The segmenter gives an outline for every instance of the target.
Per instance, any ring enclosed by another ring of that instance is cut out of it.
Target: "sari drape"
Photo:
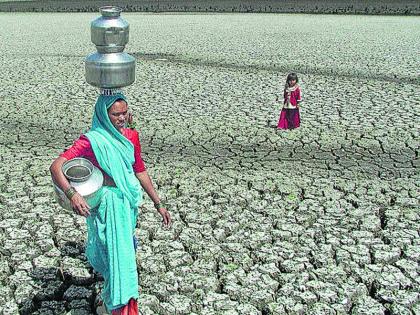
[[[87,218],[88,234],[88,240],[86,250],[87,259],[94,269],[102,275],[105,281],[102,293],[102,298],[108,310],[115,310],[124,306],[133,298],[138,299],[138,279],[133,236],[136,224],[139,204],[142,200],[142,189],[132,167],[134,160],[134,145],[120,133],[112,124],[108,116],[108,108],[118,99],[126,100],[122,93],[110,96],[99,96],[95,106],[95,110],[90,131],[85,134],[90,142],[96,158],[101,168],[114,180],[116,187],[104,186],[101,191],[102,196],[100,205],[96,208],[91,210],[91,215]]]

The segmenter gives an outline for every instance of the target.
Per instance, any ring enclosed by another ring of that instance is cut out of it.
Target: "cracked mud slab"
[[[149,199],[141,208],[137,232],[140,242],[137,258],[141,296],[140,309],[143,314],[412,314],[419,312],[419,161],[419,102],[418,17],[275,15],[166,15],[124,14],[131,26],[131,38],[127,49],[138,59],[136,83],[125,90],[141,131],[144,158],[160,194],[166,199],[174,219],[172,230],[163,230]],[[53,159],[89,126],[97,91],[84,82],[84,57],[95,49],[89,39],[89,23],[97,14],[1,14],[2,26],[0,120],[0,314],[91,314],[93,302],[102,279],[88,266],[84,253],[86,230],[84,219],[62,210],[53,199],[48,167]],[[271,126],[276,124],[280,108],[273,102],[290,70],[299,72],[304,99],[301,112],[302,128],[290,132],[278,132]]]

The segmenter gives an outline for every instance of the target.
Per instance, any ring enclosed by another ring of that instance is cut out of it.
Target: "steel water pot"
[[[70,160],[69,160],[63,164],[62,169],[63,173],[69,181],[71,186],[73,186],[78,193],[83,197],[91,208],[98,206],[101,200],[102,194],[102,190],[104,179],[102,172],[88,160],[84,158],[75,158]],[[64,209],[73,210],[70,201],[62,190],[53,182],[55,192],[57,201]]]
[[[123,52],[119,53],[113,53],[107,54],[95,53],[88,55],[85,61],[86,82],[94,86],[104,88],[118,88],[130,85],[135,81],[135,58],[126,53]]]
[[[91,22],[91,40],[96,46],[99,53],[109,53],[122,52],[129,40],[129,26],[128,22],[121,18],[120,15],[122,11],[120,8],[112,6],[100,7],[100,12],[102,16]]]

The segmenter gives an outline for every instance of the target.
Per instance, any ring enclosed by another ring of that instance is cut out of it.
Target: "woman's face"
[[[117,129],[120,133],[122,128],[124,128],[127,121],[128,115],[128,107],[127,103],[123,100],[118,100],[114,102],[114,103],[108,110],[108,115],[111,122],[116,129]]]
[[[296,80],[294,79],[290,80],[289,81],[289,86],[293,87],[296,83]]]

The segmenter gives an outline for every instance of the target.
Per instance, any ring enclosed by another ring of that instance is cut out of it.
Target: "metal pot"
[[[104,179],[102,172],[88,160],[84,158],[75,158],[64,163],[62,169],[63,173],[69,181],[71,186],[73,186],[80,195],[84,197],[84,198],[91,208],[98,206],[101,200],[102,194],[102,190]],[[54,183],[53,183],[57,201],[64,208],[68,210],[72,210],[70,201],[59,187]]]
[[[101,16],[91,23],[91,40],[96,46],[98,52],[88,55],[85,61],[85,76],[88,83],[96,87],[111,89],[124,87],[132,84],[135,80],[135,58],[124,52],[123,51],[129,39],[129,24],[120,17],[121,9],[117,7],[109,6],[100,8]]]
[[[109,6],[99,8],[102,16],[91,22],[91,40],[96,46],[99,53],[107,53],[122,52],[129,40],[129,23],[120,17],[121,9],[117,7]]]
[[[119,53],[115,53],[107,54],[95,53],[88,55],[85,61],[86,82],[94,86],[104,88],[117,88],[131,85],[135,80],[135,58],[126,53],[123,52]]]

